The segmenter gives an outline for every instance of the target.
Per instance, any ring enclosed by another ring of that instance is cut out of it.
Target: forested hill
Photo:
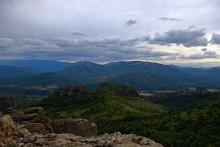
[[[57,62],[60,63],[56,66],[61,70],[54,72],[44,72],[39,74],[30,69],[30,72],[11,72],[4,70],[3,69],[0,73],[3,72],[3,75],[9,75],[13,73],[19,73],[10,77],[6,79],[2,75],[0,78],[0,93],[18,93],[32,95],[50,95],[54,89],[68,85],[78,85],[80,84],[87,85],[91,88],[95,88],[100,85],[104,82],[108,82],[118,84],[123,84],[132,86],[141,91],[171,90],[181,90],[190,87],[195,87],[200,86],[212,88],[220,88],[220,76],[219,78],[220,71],[218,67],[214,68],[201,69],[199,68],[181,68],[174,66],[148,62],[134,61],[126,62],[122,61],[120,62],[114,62],[106,64],[100,64],[89,62],[79,62],[70,64]],[[56,62],[51,62],[52,65],[58,63]],[[49,62],[48,64],[44,64],[49,66]]]
[[[179,98],[184,102],[181,104],[187,106],[187,100],[189,103],[189,99],[183,99],[177,95],[173,100],[167,103],[159,102],[156,104],[149,101],[139,96],[135,90],[131,87],[122,85],[115,85],[106,83],[94,90],[91,90],[84,86],[71,86],[64,88],[57,89],[55,93],[34,106],[41,106],[46,109],[38,115],[34,120],[34,122],[46,122],[52,119],[69,118],[84,118],[96,123],[98,126],[100,133],[110,133],[119,131],[123,133],[133,133],[151,138],[165,146],[186,147],[184,146],[201,147],[212,146],[216,147],[220,145],[219,123],[220,119],[220,100],[215,98],[220,96],[218,93],[210,95],[203,95],[203,101],[206,98],[207,105],[200,105],[199,101],[195,100],[198,99],[198,95],[194,99],[195,94],[190,96],[193,100],[191,101],[196,106],[191,106],[190,111],[186,106],[186,110],[183,106],[180,110],[171,109],[170,105],[177,107],[176,103],[180,103]],[[214,98],[215,102],[212,102]]]

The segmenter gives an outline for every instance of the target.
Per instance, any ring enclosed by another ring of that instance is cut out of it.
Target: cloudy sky
[[[188,66],[220,66],[220,2],[219,0],[121,0],[0,0],[0,60],[21,59],[41,59],[65,61],[73,62],[80,61],[90,61],[100,63],[125,60],[127,61],[134,60],[157,62],[167,64],[174,64]]]

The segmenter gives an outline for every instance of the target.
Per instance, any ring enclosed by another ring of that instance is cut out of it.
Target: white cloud
[[[8,38],[0,38],[0,48],[7,48],[13,45],[13,40]]]
[[[147,60],[168,62],[172,59],[181,62],[183,62],[180,56],[187,57],[194,54],[199,54],[203,58],[214,59],[219,58],[217,49],[219,48],[218,37],[220,25],[219,4],[219,0],[203,0],[199,1],[195,0],[180,0],[176,1],[164,0],[151,1],[141,0],[110,0],[106,1],[96,0],[61,0],[0,0],[0,59],[4,59],[8,57],[15,58],[29,58],[69,60],[78,60],[99,61],[128,60],[132,59],[141,60]],[[195,52],[188,54],[189,50],[195,46],[204,46],[203,48],[211,48],[215,45],[215,49],[206,52],[199,50],[201,52]],[[213,32],[212,40],[208,45],[207,36],[211,36]],[[161,34],[154,37],[151,36],[157,33]],[[132,27],[128,27],[125,23],[127,22]],[[171,44],[173,46],[162,46]],[[205,27],[207,30],[200,30]],[[155,44],[148,44],[148,41]]]

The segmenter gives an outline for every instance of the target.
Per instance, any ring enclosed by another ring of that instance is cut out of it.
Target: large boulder
[[[12,120],[19,121],[30,121],[36,117],[38,115],[36,114],[27,114],[23,115],[13,114],[8,114],[14,119]]]
[[[85,137],[77,136],[73,134],[66,133],[60,134],[55,134],[53,133],[45,135],[37,134],[31,134],[33,135],[23,137],[20,141],[24,147],[29,145],[30,147],[35,146],[45,146],[52,147],[56,146],[57,147],[73,147],[71,146],[78,147],[163,147],[163,145],[159,144],[148,138],[146,138],[142,136],[138,136],[134,134],[122,134],[119,132],[111,134],[104,134],[99,136]]]
[[[45,109],[41,107],[32,107],[30,108],[25,109],[22,111],[26,114],[33,114],[38,113],[43,110]]]
[[[51,125],[55,133],[70,133],[81,136],[85,137],[88,136],[97,136],[98,134],[98,129],[96,124],[92,122],[90,122],[84,119],[62,119],[58,120],[55,120],[50,122]]]
[[[25,109],[19,110],[15,109],[12,107],[11,107],[6,110],[8,110],[8,114],[12,117],[14,121],[29,121],[35,118],[40,111],[45,110],[41,107],[33,107]]]
[[[25,125],[25,129],[26,127],[30,133],[47,134],[49,133],[47,129],[46,129],[44,124],[42,123],[27,123],[29,124]]]
[[[0,120],[0,131],[3,133],[4,137],[11,137],[15,132],[15,127],[14,123],[12,119],[9,115],[5,115],[1,117]]]

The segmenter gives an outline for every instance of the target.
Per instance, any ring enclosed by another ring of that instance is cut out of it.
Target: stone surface
[[[67,119],[57,120],[49,123],[54,130],[58,132],[54,133],[49,133],[46,129],[45,125],[42,123],[30,123],[28,122],[24,124],[14,124],[12,119],[9,115],[5,115],[0,118],[0,147],[5,147],[9,146],[16,147],[37,147],[41,146],[48,147],[163,147],[161,144],[157,143],[150,139],[145,137],[132,134],[122,134],[118,132],[111,134],[106,133],[102,135],[97,136],[98,132],[97,126],[93,123],[83,119]],[[67,132],[69,133],[62,133]]]
[[[72,133],[76,135],[83,136],[94,136],[98,135],[98,129],[96,124],[88,121],[84,119],[61,119],[59,120],[55,120],[50,122],[51,125],[54,130],[55,133]]]
[[[2,131],[4,136],[7,137],[8,137],[12,136],[15,132],[15,127],[14,123],[12,119],[9,115],[5,115],[1,117],[0,120],[0,131]]]
[[[48,134],[49,133],[46,129],[43,123],[30,123],[26,125],[25,124],[25,129],[26,127],[29,131],[29,132],[33,133],[44,134]]]
[[[28,143],[23,146],[24,147],[34,147],[34,144],[32,143]]]
[[[55,134],[53,133],[42,136],[39,136],[35,135],[36,138],[37,136],[37,140],[33,143],[28,143],[21,141],[27,146],[28,144],[36,146],[56,147],[105,147],[164,147],[160,144],[156,143],[150,139],[132,134],[124,134],[124,135],[118,132],[117,133],[109,134],[104,134],[99,136],[87,137],[82,137],[67,133],[59,134]],[[30,137],[31,136],[27,137],[30,138]]]
[[[35,118],[39,112],[43,110],[43,108],[41,107],[30,107],[32,108],[18,110],[13,108],[14,107],[11,107],[7,109],[8,113],[8,115],[10,115],[13,119],[15,121],[29,121]]]
[[[13,113],[15,114],[8,114],[14,119],[12,120],[19,121],[29,121],[33,119],[38,115],[36,114],[17,114]]]
[[[47,139],[41,138],[37,140],[33,143],[37,146],[43,146],[49,143],[46,143],[49,141],[45,140]]]

